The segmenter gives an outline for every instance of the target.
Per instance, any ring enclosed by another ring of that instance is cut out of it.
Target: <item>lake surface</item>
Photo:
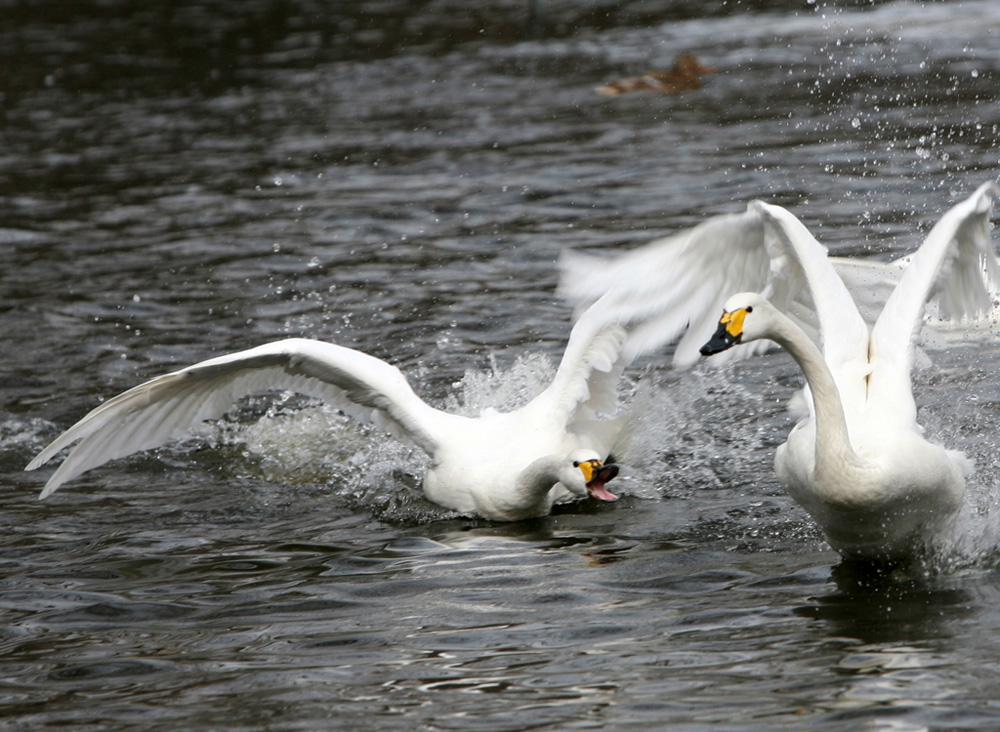
[[[152,4],[0,2],[0,670],[0,729],[147,730],[943,730],[1000,728],[999,344],[989,339],[949,345],[915,379],[921,420],[930,435],[976,460],[965,509],[916,569],[887,575],[840,562],[806,515],[778,487],[770,464],[791,423],[783,408],[802,378],[787,354],[776,352],[726,371],[671,372],[665,351],[629,373],[630,422],[617,504],[574,504],[543,520],[505,525],[453,516],[419,497],[423,456],[308,400],[263,395],[183,441],[92,470],[45,501],[36,498],[49,471],[21,472],[34,453],[102,400],[167,370],[293,334],[332,340],[397,363],[428,402],[458,409],[515,405],[548,377],[568,335],[571,310],[555,296],[557,256],[566,247],[621,251],[761,198],[789,207],[835,254],[886,259],[911,251],[946,209],[1000,173],[1000,6],[993,2],[621,2],[540,0],[534,21],[526,3],[249,1]],[[670,65],[682,50],[717,68],[701,89],[680,96],[596,94],[600,83]]]

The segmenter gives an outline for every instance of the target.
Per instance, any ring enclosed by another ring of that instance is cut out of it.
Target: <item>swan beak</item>
[[[700,353],[704,356],[713,355],[740,343],[743,332],[743,322],[746,315],[746,309],[739,309],[732,313],[724,312],[719,322],[718,328],[710,340],[700,348]]]
[[[600,460],[589,460],[578,465],[584,474],[586,481],[586,488],[589,496],[597,500],[608,501],[614,501],[618,499],[617,495],[612,493],[606,489],[605,485],[619,474],[619,467],[613,464],[605,465]]]

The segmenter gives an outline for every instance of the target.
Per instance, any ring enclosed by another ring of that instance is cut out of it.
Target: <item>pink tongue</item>
[[[597,479],[588,484],[587,487],[588,493],[591,498],[604,501],[616,501],[619,497],[612,493],[605,488],[604,481]]]

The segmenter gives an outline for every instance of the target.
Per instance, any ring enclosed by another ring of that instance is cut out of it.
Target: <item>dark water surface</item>
[[[546,378],[567,337],[570,312],[554,295],[557,256],[564,247],[626,248],[759,197],[787,205],[836,253],[883,259],[911,250],[946,208],[1000,172],[1000,7],[994,2],[539,2],[540,16],[529,20],[527,3],[250,1],[0,3],[0,501],[0,729],[147,730],[939,730],[1000,728],[999,346],[955,343],[915,377],[922,421],[932,436],[969,453],[977,462],[966,509],[919,569],[890,577],[842,564],[775,480],[770,459],[790,426],[783,404],[801,378],[786,355],[777,352],[726,372],[671,373],[664,358],[650,360],[633,409],[617,505],[572,505],[543,520],[505,526],[455,517],[419,498],[423,457],[318,405],[263,396],[189,440],[92,471],[42,503],[36,497],[48,472],[21,472],[35,452],[103,399],[174,367],[293,334],[335,340],[397,363],[429,402],[461,408],[514,404]],[[599,96],[595,85],[671,63],[685,49],[719,69],[700,90],[681,96]]]

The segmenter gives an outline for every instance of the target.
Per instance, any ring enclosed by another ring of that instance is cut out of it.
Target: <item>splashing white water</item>
[[[629,494],[652,499],[665,495],[687,495],[702,488],[718,488],[743,481],[748,470],[757,468],[759,449],[763,443],[761,418],[763,411],[763,399],[732,379],[728,371],[709,368],[681,374],[648,375],[639,381],[629,401],[624,428],[614,449],[616,458],[629,468]]]

